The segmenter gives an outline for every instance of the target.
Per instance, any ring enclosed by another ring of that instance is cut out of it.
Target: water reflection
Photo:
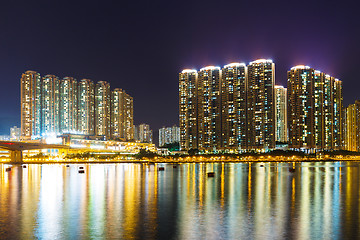
[[[0,238],[29,239],[33,238],[44,239],[106,239],[110,238],[127,239],[131,238],[144,239],[280,239],[288,238],[303,239],[356,238],[359,234],[359,163],[349,162],[325,163],[246,163],[180,164],[176,169],[170,164],[84,164],[85,174],[78,173],[79,165],[66,166],[57,164],[29,165],[25,168],[13,166],[10,171],[6,171],[8,165],[0,164]],[[206,172],[215,172],[215,177],[209,178]],[[159,166],[164,166],[166,171],[158,171]],[[295,167],[295,173],[289,172],[289,168]]]

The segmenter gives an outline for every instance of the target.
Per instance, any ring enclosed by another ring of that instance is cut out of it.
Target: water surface
[[[24,168],[15,165],[7,172],[8,165],[0,164],[0,239],[7,239],[290,239],[354,239],[360,237],[359,206],[359,163],[353,162],[317,163],[232,163],[180,164],[174,169],[172,164],[137,164],[133,163],[115,164],[73,164],[68,167],[61,164],[31,164]],[[84,165],[85,173],[80,175],[77,169]],[[215,177],[211,178],[207,177],[207,172],[215,172]],[[164,167],[166,171],[158,171],[158,167]],[[288,172],[294,165],[295,173]]]

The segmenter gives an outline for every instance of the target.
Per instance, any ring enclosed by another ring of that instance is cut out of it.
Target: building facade
[[[221,71],[220,67],[210,66],[203,68],[198,72],[197,87],[197,98],[198,138],[198,148],[206,150],[216,150],[222,148],[222,138],[221,115]]]
[[[198,149],[198,145],[197,112],[197,70],[187,69],[182,71],[179,75],[179,113],[180,135],[180,149]]]
[[[41,135],[42,137],[53,136],[59,133],[60,127],[60,113],[59,115],[60,107],[60,81],[58,77],[54,75],[44,75],[42,83],[42,89],[40,98],[42,99],[42,108]]]
[[[161,147],[167,144],[178,143],[180,142],[180,128],[176,126],[171,126],[173,127],[164,127],[160,129],[159,130],[159,147]]]
[[[101,81],[96,84],[95,91],[95,135],[105,137],[106,139],[110,139],[111,137],[111,125],[110,123],[111,119],[110,114],[111,114],[110,110],[111,104],[111,97],[110,84],[105,81]]]
[[[225,65],[222,70],[221,103],[222,110],[221,114],[222,124],[222,149],[231,150],[231,149],[240,150],[246,150],[247,148],[247,94],[247,66],[243,63],[230,63],[232,64]]]
[[[133,113],[133,98],[123,90],[118,88],[112,91],[111,100],[111,133],[112,139],[117,139],[130,140],[134,139]]]
[[[11,128],[10,129],[10,140],[13,141],[19,141],[20,139],[21,133],[21,129],[16,126],[15,126]]]
[[[181,135],[180,145],[182,150],[187,150],[194,148],[205,151],[246,151],[250,150],[261,151],[265,151],[275,147],[275,95],[274,91],[275,75],[275,64],[270,60],[261,60],[252,61],[247,67],[244,63],[233,63],[226,65],[220,70],[220,67],[210,66],[203,68],[198,72],[195,70],[184,70],[179,75],[179,107],[180,137]]]
[[[65,77],[61,80],[60,85],[60,134],[67,133],[78,133],[78,126],[77,122],[78,118],[78,84],[75,78],[69,77]]]
[[[356,100],[354,104],[350,104],[347,108],[345,108],[344,114],[345,112],[344,121],[344,131],[345,135],[344,139],[344,148],[349,151],[355,151],[359,152],[360,150],[360,101]]]
[[[343,144],[342,127],[342,82],[335,78],[307,66],[300,65],[292,68],[288,73],[288,119],[289,141],[289,148],[302,150],[310,152],[315,152],[319,150],[332,150],[341,149]]]
[[[21,139],[25,140],[55,137],[64,134],[96,135],[97,137],[105,139],[111,139],[111,129],[115,129],[112,125],[111,118],[112,114],[111,103],[111,93],[109,83],[102,81],[97,83],[95,88],[94,83],[88,79],[82,79],[79,83],[73,77],[65,77],[60,81],[58,77],[54,75],[45,75],[42,79],[39,73],[32,71],[26,71],[21,77]],[[123,140],[133,140],[134,136],[133,117],[133,98],[124,91],[117,89],[120,94],[116,107],[114,107],[118,114],[118,118],[113,117],[115,126],[117,121],[121,121],[121,129],[117,130]],[[121,112],[117,111],[121,108]]]
[[[149,125],[143,123],[135,127],[135,140],[142,143],[152,143],[152,139],[153,135],[152,130],[151,130]]]
[[[288,141],[287,120],[287,89],[282,86],[275,86],[275,137],[275,141],[278,142],[284,143]]]
[[[42,111],[41,100],[41,94],[42,80],[40,74],[34,71],[27,71],[22,74],[21,81],[21,135],[23,139],[27,140],[37,136],[39,137],[41,134],[41,117]]]
[[[125,118],[125,139],[128,140],[134,140],[134,126],[133,111],[134,113],[133,106],[133,98],[129,95],[125,93],[124,95],[125,97],[124,103],[125,107],[124,106]]]
[[[248,149],[263,151],[263,150],[272,149],[275,147],[275,94],[274,90],[275,82],[275,64],[270,60],[261,59],[249,63],[248,69],[248,84],[247,99],[248,103],[247,106],[248,128]]]
[[[81,79],[78,85],[78,101],[77,122],[78,126],[77,129],[80,134],[90,135],[94,135],[95,124],[94,119],[95,121],[95,109],[94,104],[95,98],[94,94],[95,88],[94,84],[91,80],[87,79]]]

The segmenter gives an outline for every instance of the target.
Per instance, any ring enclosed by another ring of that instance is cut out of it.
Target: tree
[[[166,148],[170,151],[178,151],[180,150],[180,146],[179,142],[176,142],[172,143],[166,144],[160,147],[165,148]]]
[[[199,153],[199,150],[197,149],[189,149],[188,152],[189,155],[193,156]]]
[[[158,156],[159,155],[155,153],[150,151],[151,150],[147,150],[142,148],[143,149],[140,149],[139,153],[134,156],[138,159],[149,158],[153,158]]]

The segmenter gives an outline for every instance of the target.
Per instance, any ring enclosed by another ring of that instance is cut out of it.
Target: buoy
[[[79,169],[84,169],[84,167],[80,166]]]
[[[11,171],[11,168],[9,167],[4,170],[7,172]]]
[[[164,171],[164,167],[159,167],[159,171]]]
[[[260,167],[264,167],[265,166],[261,164]]]
[[[177,166],[175,165],[173,165],[173,168],[177,168]]]
[[[85,173],[85,171],[84,170],[80,170],[77,172],[81,173]]]
[[[70,167],[70,165],[66,165],[66,167]]]
[[[215,175],[215,173],[213,172],[208,172],[207,175],[209,177],[214,177]]]
[[[27,166],[25,165],[22,166],[23,168],[27,168]]]

